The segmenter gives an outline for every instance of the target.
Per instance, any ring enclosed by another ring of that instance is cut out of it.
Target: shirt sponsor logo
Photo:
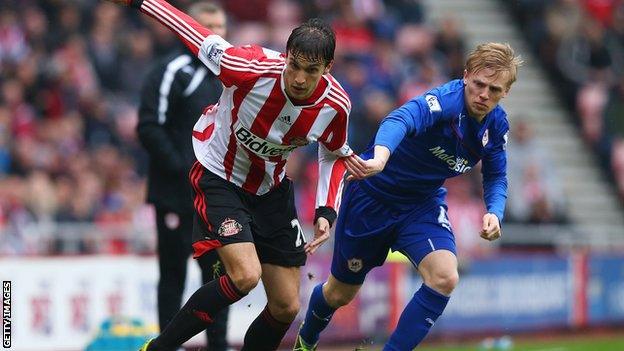
[[[438,146],[437,147],[429,149],[435,157],[446,163],[450,167],[448,168],[452,170],[459,173],[465,173],[471,169],[472,167],[468,165],[468,160],[454,155],[447,154],[445,149]]]
[[[425,101],[426,99],[428,105],[431,112],[441,112],[442,110],[441,106],[436,96],[432,95],[426,95],[425,97]]]
[[[267,157],[281,156],[290,152],[297,148],[297,145],[280,145],[269,142],[255,135],[250,131],[241,125],[239,124],[235,131],[235,135],[239,143],[245,146],[249,150],[260,156]]]

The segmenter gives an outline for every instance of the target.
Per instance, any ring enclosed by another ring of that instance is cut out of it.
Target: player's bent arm
[[[434,108],[429,104],[423,96],[420,96],[411,100],[388,114],[381,123],[375,137],[375,145],[381,145],[387,147],[391,154],[403,139],[406,135],[414,135],[432,125],[442,117],[442,107],[436,97]]]
[[[382,171],[384,168],[390,156],[391,152],[389,148],[383,145],[375,145],[374,150],[374,157],[373,159],[376,163],[372,165],[377,171],[377,173]]]
[[[330,151],[326,145],[321,142],[318,147],[319,177],[317,188],[316,201],[315,222],[320,217],[327,219],[331,226],[337,217],[337,209],[340,201],[346,168],[344,161],[344,157],[352,154],[352,151],[346,143],[340,148]]]

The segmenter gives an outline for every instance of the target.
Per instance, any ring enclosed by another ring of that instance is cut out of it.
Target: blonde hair
[[[513,48],[507,43],[488,42],[477,46],[475,50],[470,53],[466,62],[465,68],[468,73],[475,73],[483,69],[488,68],[494,70],[496,75],[506,72],[509,76],[507,87],[510,87],[516,80],[518,67],[522,65],[523,61],[520,56],[515,56]]]

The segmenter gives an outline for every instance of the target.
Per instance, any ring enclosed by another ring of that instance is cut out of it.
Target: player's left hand
[[[329,239],[330,233],[330,225],[328,220],[322,217],[319,217],[315,225],[314,230],[314,236],[313,240],[305,245],[305,252],[310,255],[314,253],[318,247],[320,247],[323,243]]]
[[[501,237],[501,231],[500,224],[499,220],[497,216],[491,213],[486,213],[483,217],[483,222],[482,229],[479,235],[486,240],[493,241]]]

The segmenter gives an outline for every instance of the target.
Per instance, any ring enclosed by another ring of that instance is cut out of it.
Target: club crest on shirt
[[[486,129],[483,135],[482,140],[482,144],[484,148],[487,144],[489,140],[489,129]]]
[[[234,235],[238,233],[242,230],[242,225],[235,220],[230,218],[226,218],[222,223],[219,228],[217,233],[221,236],[229,236]]]
[[[290,145],[294,145],[298,147],[304,146],[309,144],[309,141],[304,137],[294,137],[290,139]]]
[[[348,266],[349,270],[355,273],[359,272],[363,267],[363,264],[362,259],[355,258],[351,258],[353,259],[348,260]]]

